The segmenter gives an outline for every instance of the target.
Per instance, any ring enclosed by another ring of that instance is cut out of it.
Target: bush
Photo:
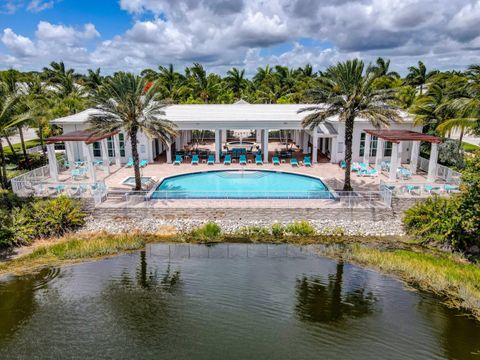
[[[315,235],[316,231],[316,229],[307,221],[296,221],[292,223],[287,225],[285,229],[286,233],[293,235],[304,236],[308,236]]]
[[[276,238],[282,238],[285,234],[285,226],[279,223],[273,223],[271,227],[271,231],[272,235]]]
[[[26,206],[14,212],[13,219],[13,230],[15,233],[15,242],[19,244],[27,244],[36,239],[63,235],[67,232],[74,230],[82,226],[85,222],[86,214],[82,212],[80,201],[63,196],[54,199],[48,200],[36,200],[30,206]]]
[[[205,224],[198,228],[191,231],[191,236],[201,240],[209,241],[218,239],[220,237],[221,233],[221,229],[219,225],[215,223],[211,222]]]
[[[268,228],[259,226],[244,226],[246,227],[242,227],[237,233],[239,235],[245,237],[251,237],[255,238],[268,236],[270,235],[270,231]]]

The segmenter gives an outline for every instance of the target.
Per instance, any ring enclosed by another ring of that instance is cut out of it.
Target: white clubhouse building
[[[179,134],[171,144],[162,144],[157,138],[150,138],[142,133],[138,135],[140,159],[151,163],[161,155],[170,164],[175,157],[174,151],[182,149],[193,140],[193,130],[209,130],[215,133],[215,162],[221,162],[221,152],[227,140],[227,130],[250,130],[255,132],[255,141],[262,151],[265,163],[269,162],[269,148],[270,134],[276,130],[282,130],[286,137],[306,154],[311,154],[312,163],[316,163],[320,157],[329,159],[330,163],[337,163],[344,159],[344,124],[336,117],[332,117],[312,131],[302,127],[302,120],[308,113],[298,113],[299,110],[312,105],[298,104],[251,104],[241,101],[234,104],[172,105],[165,108],[165,118],[173,122],[177,127]],[[108,137],[95,138],[89,130],[89,116],[97,111],[92,108],[76,114],[53,120],[52,124],[60,126],[63,130],[63,135],[51,138],[49,148],[53,151],[53,143],[58,142],[65,142],[67,160],[71,162],[93,159],[110,160],[118,165],[126,163],[131,156],[131,146],[125,134],[121,132]],[[365,130],[376,130],[367,119],[357,118],[353,138],[353,161],[370,161],[375,162],[375,158],[390,159],[392,152],[396,153],[401,162],[410,162],[412,143],[392,143],[378,138],[365,132]],[[390,124],[389,130],[405,130],[421,132],[421,126],[414,127],[412,118],[406,113],[402,111],[403,122]],[[369,154],[364,154],[364,147],[370,148]],[[383,154],[377,154],[377,147],[382,150]]]

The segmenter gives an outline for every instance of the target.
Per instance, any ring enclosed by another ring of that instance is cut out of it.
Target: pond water
[[[447,308],[432,296],[406,289],[401,282],[373,271],[315,256],[310,248],[281,245],[218,245],[213,247],[181,245],[153,245],[145,251],[73,266],[45,269],[40,274],[3,279],[0,283],[0,359],[34,358],[41,359],[64,358],[78,359],[95,358],[128,359],[426,359],[478,359],[480,348],[480,324]]]

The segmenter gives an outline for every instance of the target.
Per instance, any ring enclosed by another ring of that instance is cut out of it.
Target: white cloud
[[[43,11],[47,9],[53,8],[54,4],[55,4],[55,0],[31,0],[27,7],[27,10],[33,12],[39,12]]]
[[[448,68],[460,68],[480,60],[480,54],[474,50],[480,48],[480,0],[279,0],[273,1],[239,0],[120,0],[118,5],[133,16],[133,24],[128,30],[109,39],[102,39],[92,23],[79,29],[64,25],[40,22],[34,37],[30,38],[17,34],[11,29],[4,29],[2,41],[20,65],[33,67],[53,60],[70,59],[78,69],[101,66],[107,71],[126,70],[139,71],[144,68],[173,63],[179,68],[198,61],[215,71],[224,71],[231,66],[246,67],[251,74],[257,66],[268,63],[301,66],[308,62],[320,68],[341,60],[357,56],[369,61],[379,56],[390,57],[395,69],[404,73],[406,67],[421,59],[426,61],[429,67]],[[261,56],[263,49],[286,43],[292,44],[294,48],[280,52],[278,46],[271,56]],[[312,45],[302,45],[304,38],[311,39]],[[34,1],[39,6],[54,0]],[[329,50],[317,44],[332,44]],[[25,59],[36,55],[35,61]]]

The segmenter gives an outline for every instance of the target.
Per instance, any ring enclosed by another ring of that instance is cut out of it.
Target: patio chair
[[[262,156],[257,154],[255,158],[255,161],[256,165],[263,165],[263,163]]]
[[[358,164],[359,168],[359,171],[363,171],[364,172],[368,171],[369,167],[369,164],[367,163],[362,163],[364,162]]]
[[[133,158],[129,158],[127,163],[126,166],[127,168],[132,167],[133,167],[134,163]]]
[[[312,166],[311,160],[310,156],[305,156],[303,161],[305,166],[310,167]]]
[[[146,159],[142,160],[141,159],[139,166],[142,168],[146,167],[148,164],[148,160],[144,160]]]
[[[199,163],[199,156],[195,154],[196,155],[192,155],[191,165],[198,165]]]
[[[389,171],[390,169],[390,161],[386,160],[385,160],[381,162],[381,170],[384,171]]]
[[[412,176],[412,174],[410,170],[403,168],[399,168],[399,176],[406,180],[410,179]]]
[[[438,193],[440,191],[440,187],[438,186],[434,186],[429,184],[425,184],[423,190],[424,188],[424,191],[431,195],[433,193]]]
[[[360,165],[356,162],[353,162],[351,166],[351,171],[353,172],[357,172],[361,170],[361,169]]]
[[[341,160],[339,164],[339,165],[341,168],[342,169],[346,169],[347,165],[345,160]]]
[[[278,157],[279,156],[274,156],[272,159],[273,166],[274,165],[280,165],[280,161]]]
[[[240,155],[239,162],[240,165],[245,165],[247,164],[247,160],[246,155],[242,155],[244,154]]]
[[[420,189],[420,187],[416,185],[410,184],[406,184],[408,185],[404,185],[406,186],[404,187],[407,192],[411,195],[415,195],[415,191]]]
[[[208,156],[207,165],[214,165],[215,161],[215,159],[214,155],[210,155]]]
[[[290,164],[293,166],[291,167],[296,166],[298,167],[298,162],[296,158],[292,158],[291,160],[290,158]]]
[[[181,155],[176,155],[175,160],[173,163],[173,165],[180,165],[183,161],[183,159]]]
[[[224,165],[231,165],[231,155],[226,155],[224,159]]]

